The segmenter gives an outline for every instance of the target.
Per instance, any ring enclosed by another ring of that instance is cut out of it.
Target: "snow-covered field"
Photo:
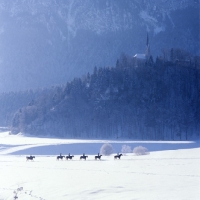
[[[116,141],[112,140],[108,141],[100,140],[73,140],[49,138],[37,138],[20,135],[13,136],[8,134],[8,132],[0,133],[0,200],[11,200],[16,196],[21,200],[32,200],[37,199],[44,200],[99,200],[97,199],[124,200],[200,200],[200,146],[198,142],[165,142],[159,141],[155,142],[127,141]],[[114,160],[113,155],[109,156],[103,156],[101,161],[95,161],[94,157],[99,151],[101,146],[108,142],[114,147],[116,153],[121,151],[121,147],[125,144],[131,146],[132,149],[137,146],[141,145],[149,149],[150,155],[137,156],[132,153],[122,156],[121,160]],[[72,161],[63,160],[57,162],[56,157],[60,153],[66,156],[69,152],[75,156]],[[30,154],[35,155],[35,161],[26,161],[25,157]],[[88,154],[88,159],[85,161],[78,159],[82,153]]]

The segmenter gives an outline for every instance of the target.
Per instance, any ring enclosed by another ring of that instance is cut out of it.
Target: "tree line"
[[[124,54],[117,60],[115,67],[95,67],[93,73],[89,73],[81,78],[77,78],[63,86],[55,86],[42,93],[35,99],[26,106],[19,109],[14,115],[11,125],[11,129],[12,133],[23,132],[36,135],[48,135],[71,138],[123,138],[149,140],[186,140],[199,138],[200,124],[200,100],[199,96],[200,92],[200,59],[198,56],[189,58],[183,57],[178,58],[177,55],[183,55],[177,50],[172,50],[168,60],[165,56],[157,57],[155,63],[151,57],[147,60],[139,60]]]
[[[30,88],[30,90],[20,91],[13,91],[0,93],[0,127],[7,127],[11,125],[13,117],[17,110],[18,110],[22,107],[26,106],[32,101],[43,93],[44,89],[31,90]]]

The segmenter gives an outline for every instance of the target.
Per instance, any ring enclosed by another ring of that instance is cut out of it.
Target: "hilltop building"
[[[141,54],[138,53],[133,56],[134,57],[136,66],[138,66],[139,63],[143,63],[149,60],[149,59],[151,55],[150,51],[149,38],[148,33],[147,33],[146,48],[145,53]]]

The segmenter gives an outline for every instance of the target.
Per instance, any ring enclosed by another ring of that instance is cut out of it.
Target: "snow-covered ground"
[[[96,200],[100,199],[121,200],[190,200],[200,200],[200,146],[198,142],[164,142],[160,141],[154,142],[133,141],[79,140],[73,140],[50,138],[37,138],[20,135],[9,135],[7,131],[0,134],[0,200],[9,200],[14,199],[15,194],[21,200],[32,200],[37,199],[44,200]],[[101,147],[105,143],[110,143],[114,148],[116,153],[121,151],[122,145],[129,145],[132,149],[137,146],[141,145],[149,149],[150,155],[136,156],[132,152],[122,156],[121,160],[114,160],[113,155],[109,156],[103,156],[101,161],[95,161],[93,156],[99,152]],[[66,156],[69,152],[75,156],[72,161],[63,160],[58,162],[55,157],[60,153]],[[26,161],[25,156],[30,155],[36,155],[35,161]],[[85,161],[78,159],[82,153],[88,154],[88,159]]]

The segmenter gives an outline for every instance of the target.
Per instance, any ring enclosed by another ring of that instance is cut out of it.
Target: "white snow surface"
[[[16,196],[18,200],[32,200],[36,199],[43,200],[96,200],[100,199],[117,200],[190,200],[200,200],[200,147],[199,142],[187,141],[188,142],[154,141],[150,141],[104,140],[80,140],[30,137],[23,135],[10,135],[7,131],[0,134],[0,200],[11,200]],[[102,160],[95,160],[94,156],[99,152],[100,148],[104,143],[108,143],[112,144],[117,154],[121,149],[122,145],[127,144],[133,149],[137,146],[141,145],[149,149],[150,155],[137,156],[132,153],[128,153],[122,156],[120,160],[114,160],[114,155],[108,156],[102,156]],[[73,160],[69,160],[57,161],[55,156],[61,153],[64,155],[70,153],[74,156]],[[25,157],[31,154],[36,156],[34,161],[26,161]],[[89,156],[86,161],[78,159],[84,153]]]

